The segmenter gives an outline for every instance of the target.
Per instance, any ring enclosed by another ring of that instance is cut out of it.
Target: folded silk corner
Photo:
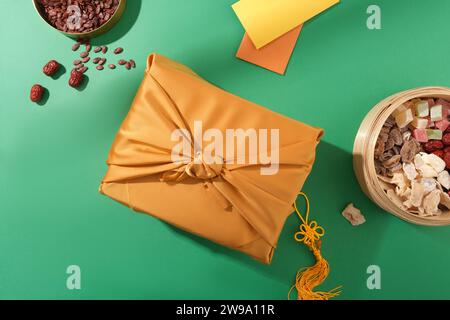
[[[279,74],[284,75],[291,56],[302,28],[302,25],[300,25],[267,45],[258,50],[253,44],[247,33],[244,36],[235,57],[251,63]]]
[[[339,0],[268,0],[240,0],[232,5],[232,8],[257,49],[259,49],[313,17],[339,2]]]

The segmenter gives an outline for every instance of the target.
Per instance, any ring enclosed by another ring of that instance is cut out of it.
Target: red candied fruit
[[[450,169],[450,153],[444,153],[444,155],[443,159],[446,164],[446,168],[449,169]]]
[[[442,142],[447,146],[449,146],[450,144],[450,133],[445,133],[447,134],[444,134],[442,138]]]
[[[423,147],[426,152],[431,153],[437,150],[443,149],[444,145],[442,141],[438,140],[433,140],[424,144]],[[449,137],[450,138],[450,134]],[[449,140],[450,143],[450,139]]]
[[[436,150],[431,153],[443,159],[444,157],[445,152],[442,150]]]

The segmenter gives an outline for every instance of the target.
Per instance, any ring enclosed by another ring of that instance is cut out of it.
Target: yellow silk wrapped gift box
[[[158,54],[153,54],[149,56],[145,76],[128,113],[119,130],[111,148],[107,162],[108,170],[100,185],[100,192],[140,212],[144,212],[182,229],[233,249],[241,251],[265,263],[270,263],[280,233],[287,217],[293,210],[293,204],[314,164],[315,150],[323,131],[279,114],[231,94],[209,83],[185,66]],[[211,149],[212,137],[216,139],[214,147],[222,136],[224,150],[215,150],[213,162],[204,160],[204,150]],[[235,142],[231,148],[228,132],[245,134],[245,140],[231,139]],[[239,156],[238,150],[244,150],[244,159]],[[260,148],[265,142],[267,149]]]

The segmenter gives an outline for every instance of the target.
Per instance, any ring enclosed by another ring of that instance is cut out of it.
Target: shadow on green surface
[[[317,160],[312,173],[303,189],[309,196],[311,203],[310,221],[315,220],[327,231],[322,243],[322,251],[324,256],[329,262],[332,270],[329,278],[322,288],[331,289],[338,285],[345,285],[349,281],[359,281],[360,279],[346,273],[347,269],[346,263],[367,265],[377,253],[381,237],[389,219],[388,215],[378,214],[379,209],[363,194],[357,183],[353,173],[351,154],[326,142],[321,142],[317,154]],[[293,235],[298,230],[299,222],[297,216],[291,215],[287,220],[276,249],[271,266],[264,265],[248,257],[243,254],[221,246],[204,239],[169,226],[174,231],[220,255],[226,255],[246,265],[255,271],[263,273],[287,285],[291,285],[298,269],[310,266],[314,263],[314,258],[307,248],[294,240]],[[367,223],[358,227],[352,227],[341,215],[341,211],[349,201],[355,203],[366,215]],[[368,230],[376,236],[368,237]],[[365,268],[360,272],[365,275]]]
[[[79,87],[78,87],[74,89],[80,92],[84,91],[87,88],[90,81],[89,75],[88,77],[85,73],[84,78],[84,79],[82,83]]]
[[[44,92],[40,101],[36,103],[40,106],[42,106],[46,105],[50,97],[50,91],[46,88],[44,88]]]
[[[64,65],[60,65],[60,67],[56,74],[50,77],[54,80],[57,80],[61,78],[67,71]]]
[[[126,35],[132,28],[136,22],[140,13],[142,4],[142,0],[128,0],[126,6],[126,8],[119,22],[109,31],[103,35],[93,40],[93,44],[109,44],[114,42],[120,39]]]

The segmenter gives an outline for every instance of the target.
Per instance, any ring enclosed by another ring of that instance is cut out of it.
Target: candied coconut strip
[[[422,205],[422,201],[425,194],[425,189],[422,183],[421,183],[417,181],[413,181],[412,184],[410,199],[411,205],[415,207],[419,207]]]
[[[408,180],[412,181],[413,180],[417,177],[418,174],[415,167],[413,163],[403,163],[403,171],[408,179]]]
[[[395,185],[400,186],[409,185],[409,182],[403,172],[399,171],[400,172],[394,172],[392,177],[387,177],[380,175],[378,175],[378,178],[382,181]]]
[[[382,182],[390,184],[394,184],[396,183],[392,182],[392,177],[388,177],[380,175],[377,175],[378,179]]]
[[[446,193],[442,191],[440,193],[440,204],[444,206],[448,209],[450,209],[450,196]]]
[[[410,198],[412,190],[410,187],[406,187],[406,189],[402,190],[401,191],[396,188],[396,191],[397,195],[403,198]]]
[[[425,211],[425,214],[428,216],[440,215],[441,211],[438,206],[439,206],[441,199],[441,192],[438,190],[434,190],[423,199],[423,207]]]
[[[360,210],[355,207],[354,207],[353,203],[349,203],[342,212],[342,214],[353,226],[357,226],[362,224],[366,221],[364,216],[361,212]]]
[[[438,176],[438,172],[431,166],[427,164],[422,164],[418,169],[418,170],[422,176],[422,177],[427,178],[435,178]]]
[[[383,191],[387,192],[385,191],[390,190],[392,189],[392,184],[386,182],[382,180],[379,180],[379,182],[383,190]]]
[[[400,208],[404,210],[408,210],[408,209],[403,203],[403,202],[399,196],[397,196],[397,195],[393,189],[389,190],[387,190],[386,194],[389,199]]]
[[[423,160],[426,164],[430,166],[438,173],[439,173],[445,170],[446,166],[446,164],[444,160],[434,154],[432,154],[420,153],[421,156]]]
[[[449,188],[450,190],[450,174],[447,172],[449,171],[443,171],[438,175],[437,180],[441,186],[448,190]]]
[[[438,185],[435,179],[433,178],[422,178],[421,180],[420,178],[420,183],[424,186],[424,190],[425,194],[428,194],[436,189]]]

